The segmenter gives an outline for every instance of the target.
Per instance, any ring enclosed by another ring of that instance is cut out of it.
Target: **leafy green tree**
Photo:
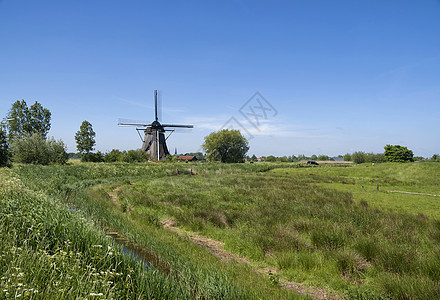
[[[319,158],[314,154],[309,158],[312,160],[316,160]]]
[[[234,163],[243,162],[243,159],[249,149],[248,142],[245,137],[241,135],[240,131],[236,130],[231,130],[225,129],[220,131],[212,133],[205,137],[205,141],[202,147],[207,154],[206,156],[208,160],[213,161],[220,161],[226,163]]]
[[[14,139],[12,143],[13,161],[15,162],[29,164],[39,164],[46,165],[50,163],[61,164],[65,164],[67,161],[66,145],[60,140],[56,141],[52,138],[46,140],[42,134],[38,132],[31,133],[26,133],[19,139]]]
[[[308,158],[303,154],[299,154],[297,160],[297,161],[301,161],[308,160]]]
[[[410,150],[406,147],[398,145],[387,145],[384,148],[385,150],[384,154],[388,161],[393,162],[410,162],[414,161],[413,159],[414,155],[412,150]]]
[[[4,131],[2,127],[0,127],[0,167],[6,166],[8,162],[9,156],[9,144],[8,144],[6,132]]]
[[[10,141],[17,137],[21,137],[27,133],[29,134],[38,133],[44,138],[46,138],[47,134],[50,129],[51,125],[50,121],[51,119],[51,114],[49,110],[36,101],[29,109],[25,100],[17,100],[12,106],[7,115],[8,121],[8,125],[9,137]]]
[[[43,107],[40,103],[36,102],[30,107],[29,112],[30,117],[29,120],[31,129],[32,127],[32,132],[37,132],[41,133],[45,138],[51,127],[50,121],[51,119],[51,114],[49,110]]]
[[[52,136],[51,138],[47,139],[46,142],[48,148],[49,160],[50,163],[61,164],[61,165],[66,163],[68,159],[67,148],[63,141],[61,140],[56,141]]]
[[[352,159],[352,158],[351,154],[347,153],[343,156],[344,161],[351,161]]]
[[[430,160],[434,162],[440,162],[440,155],[438,154],[434,154],[431,158]]]
[[[317,160],[324,161],[329,161],[330,159],[330,157],[326,155],[319,155],[317,159]]]
[[[274,156],[272,155],[270,155],[266,157],[265,160],[265,161],[270,162],[274,162],[278,159]]]
[[[354,163],[359,164],[364,163],[366,161],[366,157],[365,153],[361,151],[356,151],[358,152],[354,152],[351,156],[351,159]]]
[[[250,160],[254,162],[257,161],[257,156],[254,154],[253,154]]]
[[[104,155],[103,160],[106,162],[115,162],[120,161],[120,157],[122,156],[122,152],[120,150],[116,149],[112,149],[112,150]]]
[[[283,156],[281,157],[277,157],[276,161],[283,162],[289,162],[289,160],[287,156]]]
[[[75,137],[78,152],[81,154],[82,159],[91,155],[88,155],[94,150],[95,142],[95,132],[93,131],[92,124],[86,120],[84,121],[83,121],[80,127],[80,130],[76,132]]]

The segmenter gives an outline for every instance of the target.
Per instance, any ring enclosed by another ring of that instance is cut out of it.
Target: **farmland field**
[[[399,191],[440,195],[440,163],[424,163],[359,165],[324,165],[309,167],[289,163],[221,164],[185,163],[93,164],[82,163],[64,166],[33,166],[17,165],[10,169],[0,169],[1,182],[0,187],[0,272],[0,298],[13,298],[18,295],[27,298],[88,298],[152,298],[295,299],[310,296],[314,298],[440,298],[440,197],[388,192]]]

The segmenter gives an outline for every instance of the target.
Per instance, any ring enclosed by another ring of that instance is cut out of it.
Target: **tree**
[[[80,127],[80,130],[76,132],[75,137],[78,152],[81,154],[82,159],[88,156],[90,152],[94,151],[95,139],[95,132],[93,131],[92,124],[91,124],[87,120],[83,121]]]
[[[344,161],[351,161],[352,157],[351,154],[347,153],[343,156]]]
[[[30,107],[29,113],[30,117],[29,119],[30,125],[32,132],[37,132],[41,133],[43,137],[47,137],[46,136],[49,131],[51,126],[50,122],[51,118],[51,114],[49,110],[43,107],[40,103],[36,102]]]
[[[56,141],[53,137],[52,137],[48,139],[47,138],[46,143],[48,147],[49,161],[51,163],[60,164],[64,164],[66,163],[68,159],[68,155],[66,150],[67,148],[63,141],[61,140]]]
[[[253,154],[250,160],[254,162],[258,161],[257,160],[257,158],[255,154]]]
[[[308,160],[308,158],[303,154],[299,154],[297,160],[300,161]]]
[[[316,160],[319,158],[314,154],[309,158],[312,160]]]
[[[434,154],[431,158],[430,160],[434,162],[440,162],[440,155],[438,154]]]
[[[9,144],[8,144],[6,132],[4,131],[2,127],[0,127],[0,167],[6,166],[8,162],[9,156]]]
[[[361,151],[356,151],[358,152],[354,152],[351,156],[351,160],[355,163],[358,164],[364,163],[366,159],[365,154],[365,153]]]
[[[226,163],[233,163],[242,162],[246,154],[249,149],[248,142],[245,137],[241,135],[240,131],[236,130],[231,130],[225,129],[217,132],[213,132],[204,138],[205,141],[202,147],[207,154],[207,159],[211,161],[220,161]]]
[[[265,161],[270,162],[274,162],[278,159],[274,156],[272,155],[270,155],[266,157],[265,160]]]
[[[329,156],[325,155],[319,155],[317,159],[317,160],[322,161],[327,161],[331,160]]]
[[[414,156],[413,151],[410,150],[406,147],[398,145],[387,145],[384,147],[385,151],[384,154],[388,161],[393,162],[410,162],[414,161],[413,158]]]
[[[8,120],[8,124],[9,138],[12,143],[13,138],[19,137],[23,137],[23,135],[27,133],[31,135],[34,133],[38,133],[44,138],[45,138],[51,126],[50,122],[51,118],[51,114],[49,110],[36,101],[29,109],[25,100],[17,100],[12,106],[7,116]]]

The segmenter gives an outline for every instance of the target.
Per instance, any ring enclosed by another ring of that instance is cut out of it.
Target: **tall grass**
[[[435,193],[440,190],[436,176],[440,174],[440,168],[433,164],[386,164],[373,166],[307,168],[291,164],[178,164],[144,163],[131,165],[130,164],[77,164],[69,166],[15,166],[14,170],[26,186],[32,189],[29,193],[48,200],[46,195],[77,208],[79,213],[72,214],[61,205],[59,210],[70,217],[66,218],[46,212],[44,218],[54,219],[51,224],[62,224],[74,214],[92,229],[95,237],[100,235],[112,247],[102,233],[105,228],[116,230],[132,242],[156,255],[159,286],[176,285],[166,297],[245,298],[288,298],[297,296],[272,287],[262,276],[254,274],[247,266],[221,263],[207,251],[163,229],[159,221],[173,218],[179,226],[225,242],[225,247],[235,253],[250,258],[254,265],[275,267],[281,270],[281,275],[291,280],[325,288],[331,288],[354,298],[439,298],[440,260],[440,223],[431,217],[423,217],[397,210],[382,210],[372,199],[364,198],[360,201],[350,188],[380,183],[381,187],[398,187],[416,191]],[[62,237],[54,244],[47,238],[53,256],[66,239],[74,245],[85,245],[81,255],[89,255],[86,249],[104,242],[87,242],[87,233],[69,226],[51,225],[45,232],[54,232]],[[118,207],[108,195],[117,185]],[[123,258],[127,265],[133,264],[132,259]],[[145,276],[140,270],[134,277]],[[122,208],[129,206],[130,212]]]
[[[127,295],[106,293],[102,290],[89,292],[91,288],[87,284],[91,282],[104,288],[105,284],[96,280],[91,276],[82,277],[83,281],[70,274],[68,269],[58,268],[62,274],[67,274],[77,280],[83,289],[83,294],[71,292],[67,297],[84,297],[88,291],[91,296],[96,294],[108,298],[142,298],[155,297],[161,299],[188,298],[219,299],[240,299],[273,298],[294,299],[303,297],[273,287],[267,278],[249,271],[247,266],[223,264],[208,251],[160,228],[156,221],[154,225],[132,222],[122,210],[117,208],[109,201],[107,193],[99,187],[121,181],[127,185],[133,180],[144,178],[154,180],[162,176],[168,176],[165,171],[171,166],[158,164],[142,164],[131,166],[126,164],[100,165],[83,164],[63,167],[55,166],[18,166],[15,170],[27,185],[36,190],[31,192],[49,201],[43,192],[49,193],[53,203],[59,206],[57,210],[68,216],[64,219],[54,212],[53,207],[45,212],[43,219],[47,218],[53,220],[53,224],[48,231],[53,230],[63,235],[62,242],[48,234],[47,242],[55,244],[50,246],[55,249],[66,240],[73,245],[81,245],[85,249],[93,249],[82,255],[80,260],[70,262],[71,265],[80,264],[86,256],[97,257],[96,251],[112,246],[111,257],[117,256],[133,266],[134,273],[130,273],[131,279],[126,284]],[[151,254],[154,270],[146,270],[143,264],[129,256],[124,256],[118,246],[110,242],[104,235],[105,230],[117,231],[124,236],[134,245]],[[91,237],[101,236],[99,241],[88,242],[88,235],[68,222],[73,215],[90,226],[95,232]],[[66,296],[59,290],[40,290],[44,296],[57,295]],[[242,167],[230,168],[216,173],[242,173]],[[200,171],[215,173],[219,167],[208,166]],[[93,268],[91,273],[101,272],[102,268],[96,268],[96,260],[88,264]],[[184,177],[188,165],[177,165]],[[103,270],[104,274],[113,273],[125,273],[118,270]],[[61,254],[71,255],[69,251],[62,247]],[[148,273],[155,275],[158,279],[149,279]],[[146,293],[149,289],[153,290],[152,295]],[[73,207],[75,212],[69,211],[68,207]],[[38,245],[34,247],[38,251],[42,246]],[[23,256],[23,264],[29,257]],[[112,265],[122,265],[119,261]],[[144,280],[150,284],[145,286]],[[34,211],[30,208],[25,211]],[[112,278],[111,283],[117,280]],[[172,285],[173,289],[166,286]]]
[[[353,286],[360,290],[371,289],[377,294],[400,295],[409,298],[431,298],[440,296],[439,280],[440,250],[439,246],[440,228],[435,221],[404,213],[382,211],[354,201],[352,194],[308,184],[323,180],[324,176],[305,176],[298,174],[291,176],[252,174],[233,174],[158,178],[151,180],[139,180],[135,186],[125,185],[118,196],[120,200],[132,203],[134,210],[131,214],[131,218],[138,221],[151,222],[150,216],[175,219],[178,225],[225,242],[227,248],[236,253],[250,258],[254,261],[276,266],[290,279],[300,281],[304,280],[314,285],[329,286],[339,291]],[[358,285],[359,282],[368,282],[368,285]],[[404,287],[410,282],[413,287]],[[387,279],[383,280],[384,273]],[[418,286],[419,281],[423,288]]]
[[[22,297],[36,299],[61,298],[87,298],[91,297],[112,298],[185,298],[178,285],[164,276],[152,270],[145,270],[142,264],[123,255],[120,248],[109,239],[81,214],[72,213],[63,206],[53,201],[42,194],[28,190],[12,172],[6,169],[0,169],[0,286],[0,298],[5,299]]]

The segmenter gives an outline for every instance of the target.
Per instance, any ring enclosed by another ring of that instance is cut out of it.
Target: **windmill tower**
[[[176,128],[193,128],[193,125],[183,125],[165,124],[161,124],[158,120],[157,92],[157,90],[154,91],[155,105],[155,119],[152,123],[148,124],[139,123],[133,122],[125,122],[121,121],[117,124],[120,126],[132,126],[137,127],[136,129],[143,143],[141,149],[147,152],[150,160],[159,160],[164,159],[170,154],[166,145],[166,141],[175,129]],[[170,131],[170,134],[165,138],[165,131]],[[144,139],[139,132],[140,131],[144,131]],[[175,128],[173,129],[164,129],[166,128]]]

